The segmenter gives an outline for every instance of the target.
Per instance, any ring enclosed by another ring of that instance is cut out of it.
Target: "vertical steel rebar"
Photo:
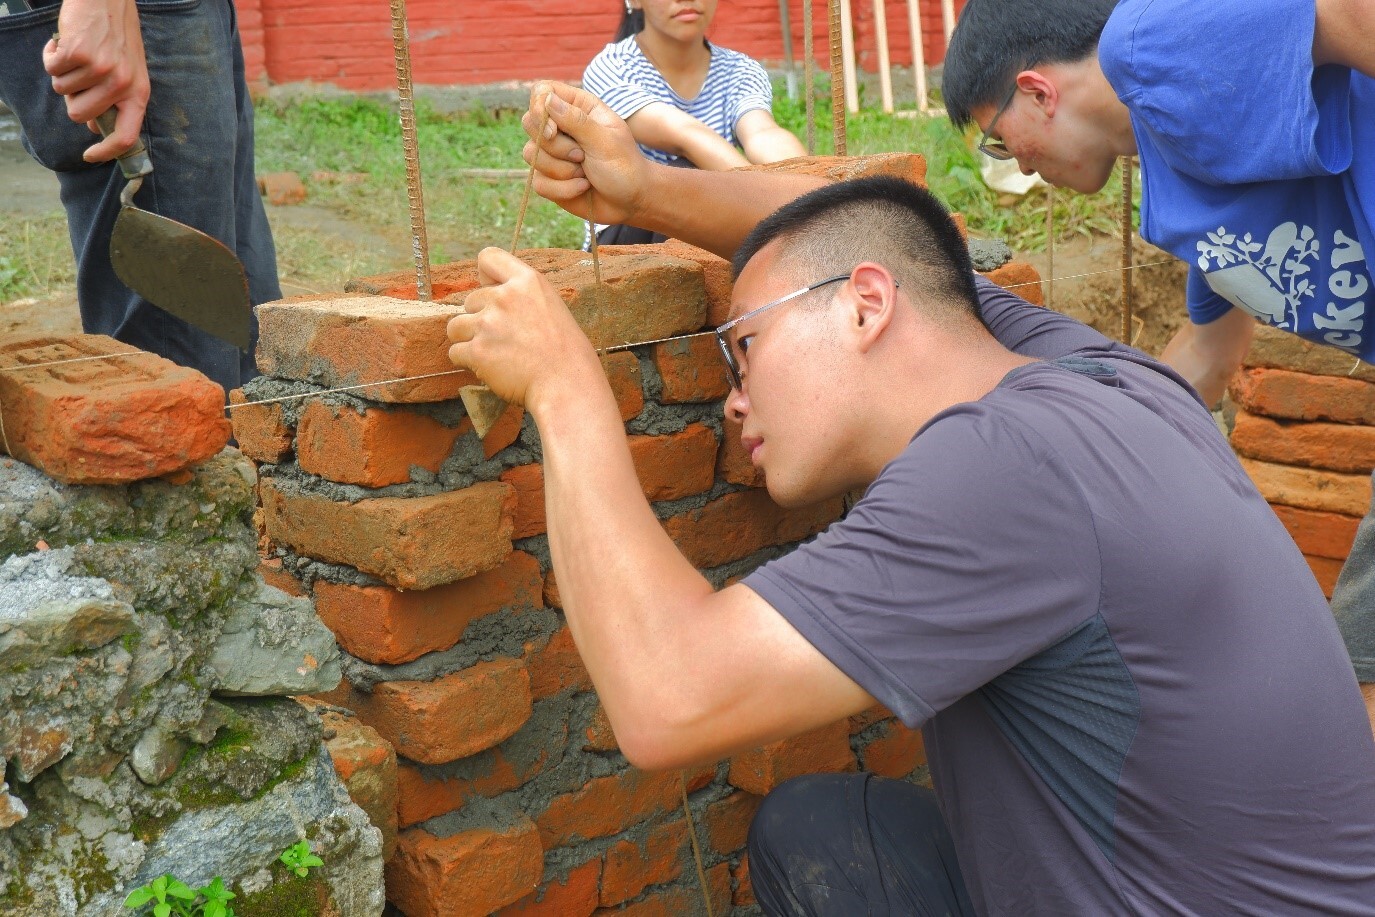
[[[416,127],[405,4],[405,0],[392,0],[390,4],[401,124],[412,237],[412,247],[417,276],[417,294],[420,301],[432,300],[432,290]]]
[[[1122,204],[1121,227],[1123,248],[1122,253],[1121,298],[1122,323],[1121,338],[1124,343],[1131,344],[1133,311],[1132,292],[1133,230],[1132,207],[1133,157],[1122,157],[1120,161],[1122,173]]]
[[[832,121],[835,155],[847,156],[845,84],[841,42],[841,9],[840,0],[828,0],[829,14],[829,42],[831,77]]]

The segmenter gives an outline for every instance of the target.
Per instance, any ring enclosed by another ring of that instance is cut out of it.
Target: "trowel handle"
[[[136,140],[135,145],[118,157],[119,166],[125,178],[129,180],[152,174],[153,168],[147,149],[140,135]],[[107,137],[115,130],[116,118],[116,109],[112,108],[97,117],[96,121],[102,135]]]

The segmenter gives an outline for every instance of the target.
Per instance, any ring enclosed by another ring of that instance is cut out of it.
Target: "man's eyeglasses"
[[[823,286],[849,279],[850,273],[845,273],[819,281],[747,312],[721,325],[714,330],[715,337],[726,365],[727,379],[733,390],[739,391],[742,387],[742,370],[727,335],[730,330],[740,323],[778,305],[788,302]]]
[[[1015,82],[1005,99],[997,110],[984,131],[977,147],[984,154],[998,161],[1008,161],[1016,158],[1002,140],[990,140],[990,135],[999,119],[1009,107],[1016,95],[1018,87]]]

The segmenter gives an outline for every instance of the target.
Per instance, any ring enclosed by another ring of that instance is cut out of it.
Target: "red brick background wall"
[[[620,0],[572,0],[558,5],[529,0],[488,0],[484,1],[414,0],[408,4],[414,82],[419,85],[477,84],[542,78],[577,79],[592,56],[612,38],[620,18]],[[279,82],[314,81],[359,91],[391,89],[395,84],[389,5],[378,0],[237,0],[249,80]],[[771,63],[784,58],[778,0],[727,0],[719,5],[711,36],[714,41]],[[907,3],[899,0],[885,0],[892,63],[911,65]],[[859,65],[873,71],[877,62],[872,2],[854,0],[852,7]],[[935,64],[943,58],[944,40],[939,0],[920,0],[926,63]],[[815,49],[819,66],[827,66],[827,3],[814,0]],[[795,55],[801,60],[803,31],[802,0],[789,0]]]

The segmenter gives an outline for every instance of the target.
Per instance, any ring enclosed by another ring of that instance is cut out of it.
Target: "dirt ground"
[[[1058,279],[1049,290],[1051,307],[1087,322],[1115,339],[1121,329],[1121,245],[1117,239],[1080,237],[1058,245],[1054,255],[1054,274]],[[1185,319],[1183,308],[1185,265],[1175,262],[1133,270],[1134,344],[1156,355]],[[17,127],[7,113],[0,111],[0,200],[4,200],[5,217],[36,217],[60,212],[56,177],[31,160],[19,144]],[[339,245],[356,246],[359,239],[366,239],[399,270],[409,265],[409,253],[396,233],[354,223],[329,208],[308,202],[293,206],[268,206],[268,215],[280,244],[289,244],[294,235],[337,238]],[[43,299],[29,298],[0,303],[0,335],[18,331],[59,334],[75,333],[81,330],[74,291],[69,289]],[[1137,239],[1133,259],[1139,264],[1169,260],[1167,255]],[[289,276],[282,276],[283,295],[317,292]],[[1023,255],[1047,278],[1048,257],[1044,254]],[[339,289],[348,277],[340,277],[333,288]]]

